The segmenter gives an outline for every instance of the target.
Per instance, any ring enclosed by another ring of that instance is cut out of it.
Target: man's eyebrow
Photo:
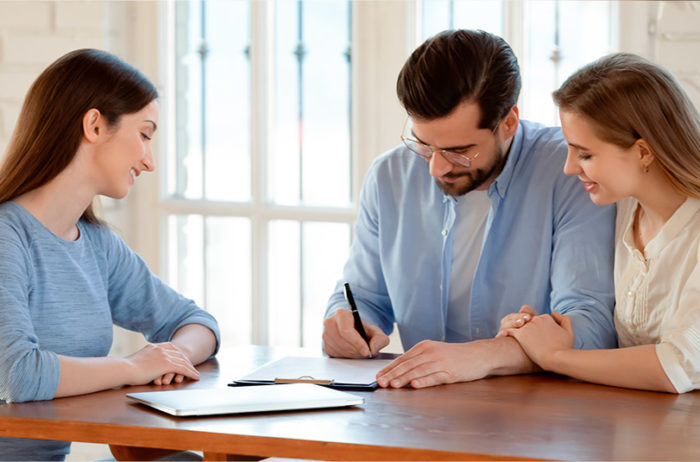
[[[476,146],[475,142],[470,144],[461,146],[456,146],[441,148],[435,148],[438,149],[449,151],[455,151],[468,149],[472,147]],[[428,146],[430,146],[419,138],[414,132],[415,131],[411,130],[411,133],[414,138],[418,141]]]

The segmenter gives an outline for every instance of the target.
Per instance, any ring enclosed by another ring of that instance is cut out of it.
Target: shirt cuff
[[[665,373],[678,393],[683,393],[694,390],[693,384],[683,368],[679,359],[680,353],[675,346],[668,342],[662,342],[656,345],[656,353],[658,358]]]

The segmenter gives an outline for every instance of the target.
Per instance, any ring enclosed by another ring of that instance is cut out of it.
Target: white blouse
[[[646,246],[644,255],[634,246],[633,221],[638,202],[631,197],[617,203],[617,216],[615,266],[614,272],[616,303],[614,318],[620,347],[648,344],[656,344],[656,353],[666,374],[679,393],[687,392],[700,387],[700,264],[700,199],[688,198],[664,225],[660,231]]]

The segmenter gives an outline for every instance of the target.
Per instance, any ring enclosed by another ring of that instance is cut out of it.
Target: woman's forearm
[[[657,356],[654,345],[642,345],[638,346],[615,349],[597,350],[562,350],[555,352],[543,367],[547,370],[590,382],[621,387],[675,393],[677,392],[665,373]]]
[[[58,355],[60,366],[59,383],[54,397],[64,397],[94,392],[125,385],[145,384],[165,374],[171,374],[196,379],[200,376],[193,366],[202,362],[212,355],[216,347],[216,338],[212,331],[203,325],[191,324],[178,329],[170,342],[158,344],[150,344],[126,358],[101,357],[81,358]]]
[[[56,398],[90,393],[128,384],[128,375],[129,363],[125,358],[102,357],[83,358],[58,355],[60,366],[60,374],[59,383],[55,394]]]
[[[210,329],[201,324],[187,324],[176,331],[170,342],[174,344],[186,354],[192,364],[196,365],[208,359],[214,352],[216,348],[216,337]]]

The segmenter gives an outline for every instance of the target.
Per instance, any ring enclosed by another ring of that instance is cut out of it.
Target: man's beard
[[[461,196],[480,187],[489,179],[498,175],[501,171],[506,161],[507,157],[505,150],[502,146],[498,146],[496,155],[493,163],[489,166],[487,170],[479,168],[475,170],[461,173],[449,173],[443,176],[450,178],[468,178],[470,181],[465,184],[451,183],[446,183],[436,179],[436,183],[445,194],[455,197]]]

